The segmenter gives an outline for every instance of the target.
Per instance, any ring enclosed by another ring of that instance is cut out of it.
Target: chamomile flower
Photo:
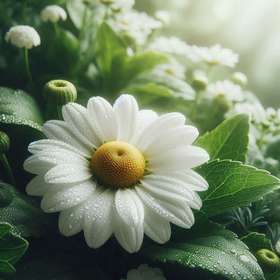
[[[87,244],[94,248],[100,247],[113,235],[127,252],[137,252],[142,245],[144,233],[158,243],[164,243],[169,240],[171,233],[170,223],[189,229],[194,223],[193,209],[200,209],[202,202],[197,192],[207,190],[208,183],[192,169],[207,161],[209,157],[206,151],[192,145],[198,135],[198,130],[194,127],[185,124],[185,117],[179,113],[168,113],[160,116],[150,110],[139,110],[136,100],[131,95],[121,95],[112,106],[102,97],[94,97],[89,100],[86,108],[76,103],[70,103],[64,106],[62,111],[63,121],[52,120],[44,123],[43,130],[48,139],[36,141],[29,145],[29,150],[33,155],[24,162],[24,169],[36,175],[26,188],[28,194],[43,197],[41,207],[46,212],[61,212],[59,216],[59,230],[66,236],[74,235],[83,230]]]
[[[168,63],[159,65],[153,71],[159,75],[166,76],[166,75],[169,76],[179,79],[184,80],[185,78],[185,71],[186,71],[185,67],[181,64],[174,60],[172,60]]]
[[[162,271],[158,268],[152,268],[145,264],[141,264],[137,269],[133,269],[129,271],[128,271],[126,279],[120,279],[123,280],[166,280],[166,278],[164,276]]]
[[[108,19],[108,24],[118,33],[130,39],[135,41],[136,44],[143,45],[146,41],[149,35],[155,30],[161,27],[162,23],[143,12],[139,12],[132,10],[124,13],[118,13],[115,17]]]
[[[155,12],[155,18],[160,21],[165,25],[168,25],[170,22],[170,13],[167,11],[163,10],[159,10]]]
[[[41,12],[41,19],[45,22],[49,21],[53,23],[55,23],[59,21],[60,20],[64,21],[67,19],[67,15],[64,9],[61,7],[57,5],[48,5],[50,6],[46,6]]]
[[[40,37],[38,33],[33,27],[25,25],[19,25],[17,26],[11,27],[9,31],[6,33],[5,38],[6,41],[9,42],[19,48],[23,48],[30,49],[34,47],[39,46],[41,42]]]
[[[244,100],[244,94],[240,86],[235,84],[228,80],[223,80],[225,81],[218,81],[214,83],[209,85],[207,89],[208,93],[211,98],[218,96],[223,96],[227,100],[233,102],[239,102]]]
[[[238,55],[231,50],[229,49],[223,48],[219,45],[215,45],[211,47],[201,47],[193,45],[188,50],[187,55],[189,59],[193,62],[198,63],[203,62],[212,65],[220,65],[227,66],[233,68],[237,63],[239,59]]]

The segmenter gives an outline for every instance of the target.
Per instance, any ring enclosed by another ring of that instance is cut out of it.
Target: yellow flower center
[[[97,180],[106,186],[117,188],[124,188],[129,187],[133,185],[139,181],[143,177],[145,170],[145,160],[142,154],[138,149],[131,145],[127,143],[119,141],[113,141],[106,143],[99,147],[92,156],[91,161],[91,168],[93,173]]]

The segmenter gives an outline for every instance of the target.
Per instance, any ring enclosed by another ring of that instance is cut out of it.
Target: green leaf
[[[124,44],[121,39],[117,35],[107,24],[103,23],[99,28],[97,32],[96,43],[96,58],[98,66],[102,73],[106,78],[111,78],[113,70],[112,71],[113,67],[120,67],[116,61],[120,63],[127,56],[126,52],[126,48]]]
[[[147,52],[140,53],[135,55],[128,58],[124,66],[123,72],[123,79],[127,82],[128,82],[135,78],[139,75],[143,73],[148,72],[155,68],[156,66],[160,64],[166,63],[169,61],[168,60],[167,56],[161,53],[152,51],[145,51]]]
[[[160,245],[151,245],[144,249],[142,253],[152,261],[162,263],[163,266],[171,264],[175,266],[176,271],[182,267],[186,269],[200,269],[206,271],[212,274],[224,277],[225,279],[234,280],[246,279],[263,280],[264,275],[255,258],[249,251],[246,245],[238,239],[236,235],[232,232],[224,229],[220,226],[203,220],[203,223],[198,222],[190,231],[180,230],[172,240],[164,246]],[[166,270],[172,274],[171,269]],[[170,274],[169,279],[174,279]],[[184,279],[182,275],[181,279]]]
[[[28,245],[28,242],[24,239],[18,235],[13,232],[13,228],[10,224],[1,222],[0,225],[0,275],[4,275],[11,274],[15,272],[15,270],[14,266],[17,262],[23,255],[27,249]]]
[[[86,7],[82,0],[68,0],[66,3],[67,10],[70,18],[75,26],[79,29],[81,28],[83,24],[83,20],[84,14]]]
[[[205,134],[197,140],[197,145],[207,150],[210,155],[210,159],[230,159],[245,162],[248,144],[249,122],[248,116],[244,114],[241,114],[226,120],[213,130]]]
[[[254,167],[237,162],[228,160],[215,160],[198,168],[198,172],[207,180],[209,187],[207,191],[202,193],[203,206],[202,210],[209,216],[218,214],[235,207],[247,205],[252,202],[256,201],[268,193],[280,188],[280,180],[272,175],[267,171],[258,169]]]
[[[42,212],[40,208],[36,206],[35,202],[28,197],[16,191],[15,188],[10,185],[0,182],[0,222],[6,222],[13,225],[16,231],[22,235],[26,237],[31,236],[39,236],[46,233],[50,230],[50,221],[48,216]]]
[[[42,117],[40,113],[39,109],[37,105],[31,96],[30,96],[25,92],[21,90],[15,90],[3,87],[0,87],[0,124],[7,124],[23,126],[27,126],[37,130],[41,131]]]
[[[279,280],[280,278],[280,271],[277,271],[271,274],[270,272],[270,274],[266,274],[265,277],[266,280]]]
[[[267,238],[265,234],[260,233],[256,232],[252,232],[240,239],[249,247],[250,251],[255,252],[261,249],[267,249],[272,250],[272,246],[271,241]]]

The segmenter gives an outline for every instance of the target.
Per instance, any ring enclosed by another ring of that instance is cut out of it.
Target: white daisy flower
[[[208,94],[209,92],[209,97],[214,98],[212,97],[221,96],[225,97],[228,100],[234,102],[239,102],[244,100],[244,93],[239,85],[237,85],[228,80],[223,80],[225,81],[218,81],[212,84],[210,84],[207,88]]]
[[[189,49],[187,53],[188,58],[193,62],[196,63],[204,62],[213,65],[222,65],[230,67],[234,67],[238,62],[239,59],[238,54],[234,53],[233,51],[229,49],[223,48],[219,45],[215,45],[209,48],[207,47],[201,47],[193,45]]]
[[[189,50],[189,46],[183,41],[180,39],[176,37],[166,37],[160,36],[162,37],[158,37],[154,40],[148,45],[148,49],[166,53],[170,54],[181,55],[179,56],[183,55],[183,56],[187,54]]]
[[[166,76],[166,75],[171,76],[178,79],[184,80],[185,78],[185,71],[186,71],[185,67],[181,64],[174,60],[172,60],[168,63],[159,65],[152,71],[159,75]]]
[[[138,12],[133,10],[125,13],[118,14],[113,18],[108,19],[108,23],[116,32],[134,40],[137,44],[142,45],[145,43],[149,35],[155,30],[162,27],[162,23],[159,21],[149,16],[143,12]]]
[[[133,269],[129,271],[128,271],[126,279],[120,279],[123,280],[166,280],[162,272],[159,268],[152,268],[145,264],[141,264],[137,269]]]
[[[41,12],[41,19],[45,22],[49,21],[53,23],[55,23],[59,21],[60,20],[64,21],[67,19],[67,15],[65,10],[61,7],[57,5],[48,5],[50,6],[46,6]]]
[[[46,212],[61,212],[59,218],[59,228],[62,234],[69,236],[76,234],[83,230],[87,244],[93,248],[98,248],[114,235],[123,248],[130,252],[137,252],[142,245],[144,233],[158,243],[164,243],[169,240],[171,233],[170,223],[189,229],[194,223],[194,216],[191,209],[200,209],[202,202],[196,191],[205,191],[208,186],[206,181],[191,169],[206,162],[209,158],[207,151],[192,145],[198,135],[198,130],[194,127],[185,124],[185,117],[179,113],[172,113],[159,116],[151,110],[139,110],[136,100],[131,95],[121,95],[112,106],[102,97],[94,97],[89,100],[87,108],[75,103],[64,105],[62,112],[64,121],[52,120],[44,124],[43,131],[49,139],[37,141],[29,145],[29,150],[33,155],[24,162],[24,169],[38,176],[29,183],[26,190],[29,195],[43,196],[41,207]]]
[[[9,31],[6,33],[5,38],[6,41],[9,42],[19,48],[23,48],[30,49],[34,47],[39,46],[41,42],[40,37],[38,33],[33,27],[25,25],[19,25],[17,26],[11,27]]]

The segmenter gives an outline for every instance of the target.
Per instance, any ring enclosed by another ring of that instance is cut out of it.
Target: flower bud
[[[10,145],[10,140],[8,136],[5,132],[1,131],[0,132],[0,154],[4,154],[9,151]]]
[[[208,83],[208,78],[204,72],[199,70],[195,70],[193,74],[192,86],[195,90],[199,91],[203,90],[207,87]]]
[[[58,105],[62,105],[66,104],[70,102],[75,102],[77,98],[77,92],[76,88],[71,82],[64,80],[51,80],[45,85],[44,90],[44,95],[47,101],[51,102],[49,103],[54,103]]]
[[[232,74],[232,78],[231,78],[233,82],[241,86],[246,86],[248,82],[247,76],[244,73],[240,72],[236,72]]]
[[[256,252],[256,256],[260,264],[265,268],[271,270],[273,270],[279,267],[280,267],[280,260],[278,256],[272,251],[267,249],[261,249]]]

